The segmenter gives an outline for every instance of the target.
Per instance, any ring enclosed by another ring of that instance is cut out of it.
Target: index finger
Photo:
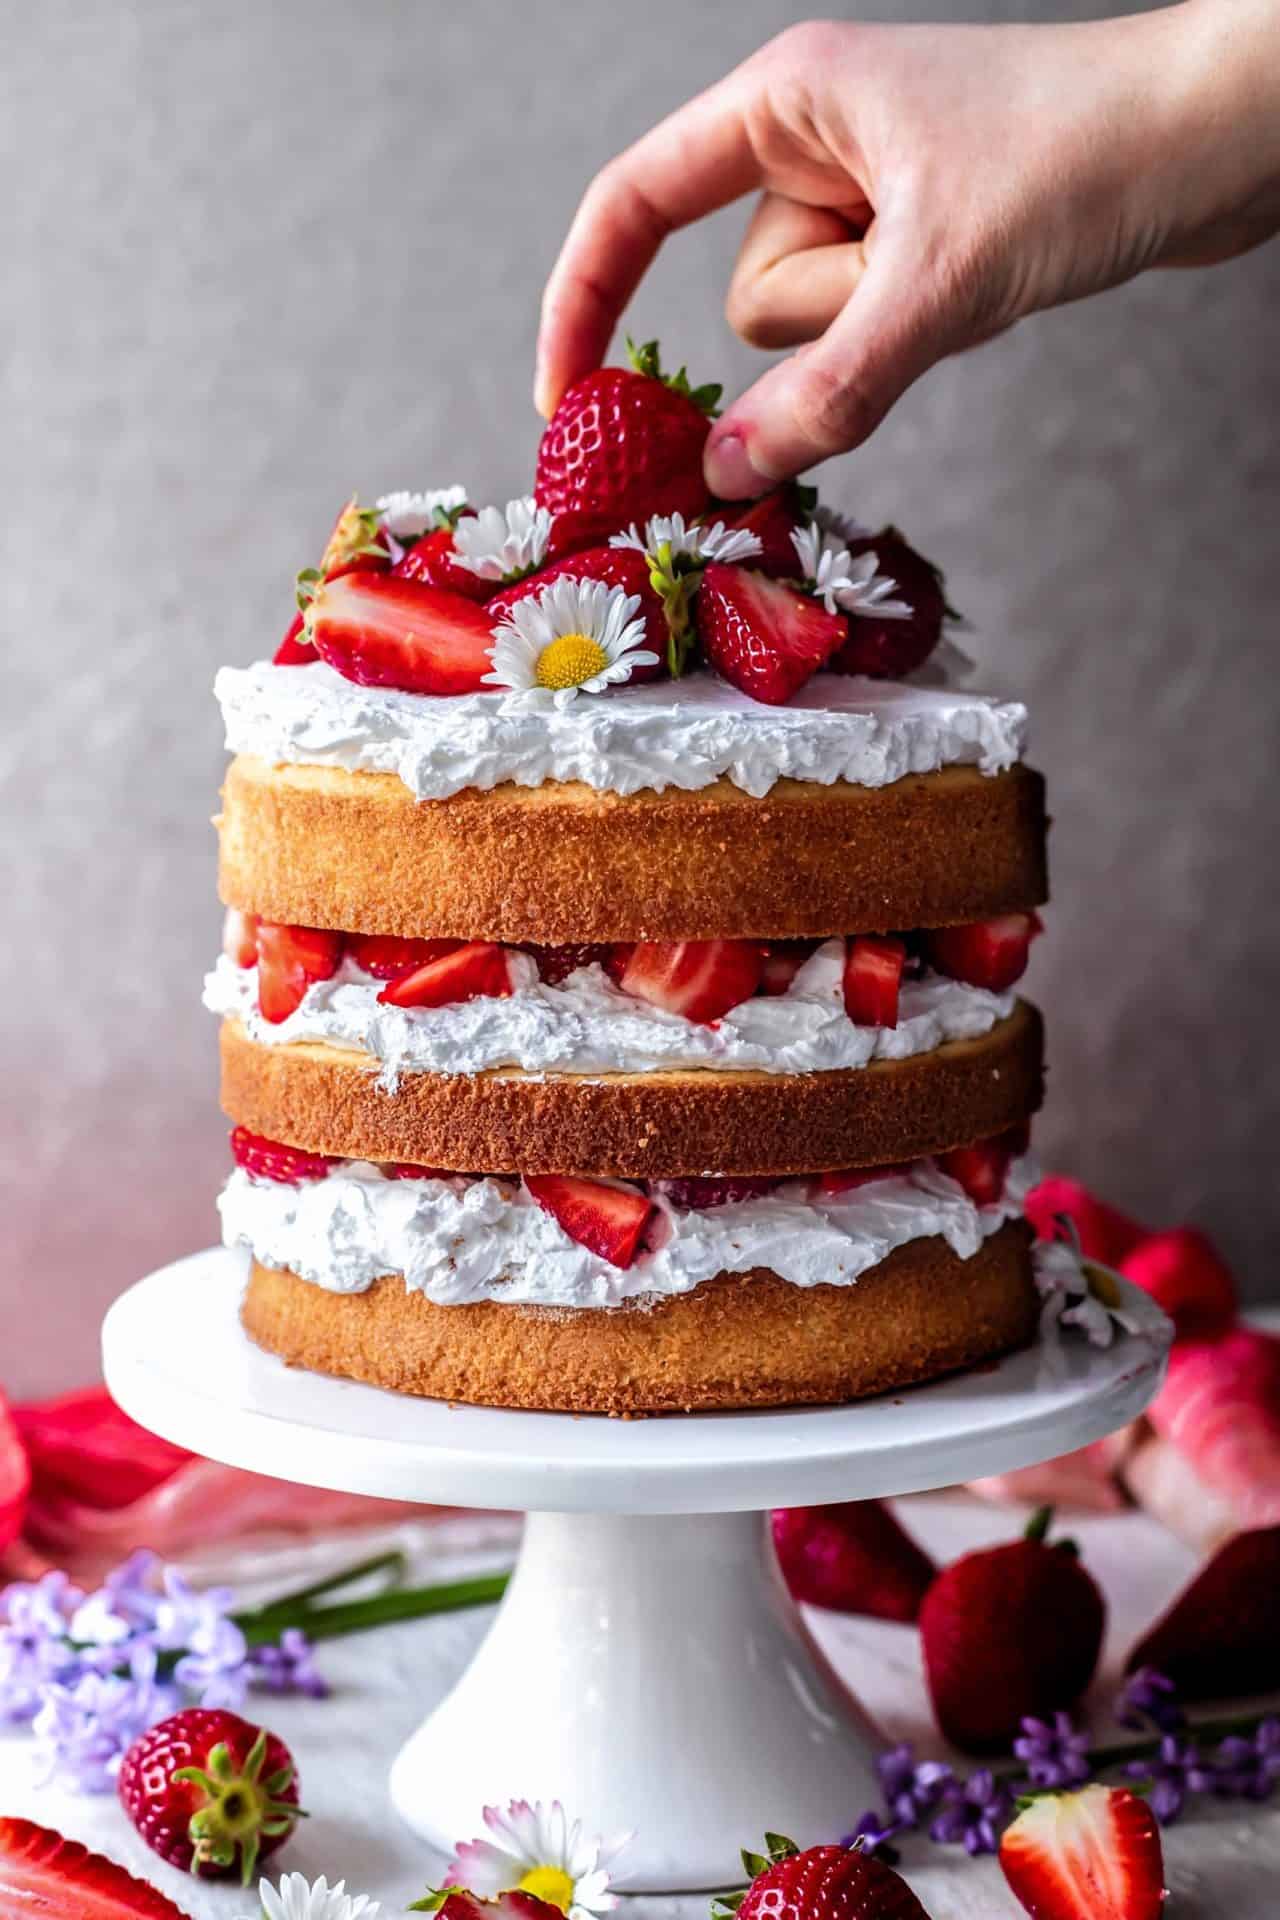
[[[728,204],[760,184],[764,176],[746,131],[741,80],[735,73],[678,109],[602,169],[590,184],[578,209],[544,292],[537,358],[535,404],[548,415],[568,386],[600,364],[621,313],[668,234]]]

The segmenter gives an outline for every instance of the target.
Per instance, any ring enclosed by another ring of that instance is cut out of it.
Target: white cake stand
[[[1101,1352],[1077,1340],[1020,1354],[989,1370],[852,1407],[626,1421],[452,1407],[288,1369],[247,1341],[236,1317],[244,1264],[216,1249],[189,1257],[140,1281],[112,1306],[102,1330],[106,1382],[119,1404],[143,1425],[206,1456],[309,1484],[410,1500],[526,1510],[530,1514],[517,1570],[488,1636],[464,1675],[404,1747],[391,1770],[390,1797],[408,1825],[441,1851],[477,1831],[485,1803],[557,1797],[599,1831],[638,1830],[627,1856],[629,1888],[662,1893],[729,1886],[740,1876],[738,1848],[780,1830],[804,1845],[840,1836],[879,1797],[874,1730],[827,1669],[777,1577],[761,1509],[919,1491],[1023,1466],[1094,1441],[1139,1415],[1159,1387],[1167,1349],[1167,1323],[1142,1294],[1126,1287],[1126,1303],[1142,1329]]]

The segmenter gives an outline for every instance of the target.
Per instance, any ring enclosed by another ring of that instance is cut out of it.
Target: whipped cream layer
[[[816,675],[785,707],[763,705],[707,672],[680,681],[624,686],[557,707],[550,692],[434,697],[355,685],[321,662],[299,667],[222,668],[215,681],[230,750],[278,763],[314,764],[395,774],[419,800],[444,798],[465,789],[575,781],[621,794],[672,787],[695,791],[725,777],[752,796],[765,796],[779,779],[876,787],[952,765],[971,765],[994,775],[1021,759],[1027,731],[1026,707],[979,694],[833,674]]]
[[[552,1308],[604,1308],[685,1294],[718,1275],[766,1268],[795,1286],[849,1285],[908,1241],[940,1235],[959,1258],[968,1259],[1006,1221],[1018,1217],[1036,1169],[1029,1157],[1013,1163],[1000,1204],[979,1209],[958,1184],[927,1162],[838,1196],[812,1196],[810,1180],[789,1180],[772,1193],[702,1211],[681,1211],[659,1197],[649,1247],[628,1270],[616,1268],[578,1244],[515,1180],[392,1179],[368,1163],[345,1162],[326,1178],[294,1187],[233,1172],[219,1198],[224,1242],[248,1247],[262,1265],[291,1271],[331,1292],[360,1293],[383,1275],[403,1275],[407,1288],[442,1306],[486,1301]]]
[[[899,1060],[931,1051],[944,1042],[981,1036],[1013,1011],[1015,994],[996,994],[934,974],[902,984],[897,1028],[856,1026],[845,1013],[842,988],[844,942],[832,939],[818,948],[802,966],[785,995],[748,999],[709,1027],[625,995],[595,963],[577,970],[555,987],[539,981],[535,962],[524,954],[512,957],[521,982],[514,994],[432,1009],[404,1009],[378,1003],[381,986],[347,959],[331,979],[311,986],[298,1009],[281,1023],[267,1022],[259,1012],[256,968],[242,969],[224,955],[206,979],[203,1000],[210,1012],[240,1020],[253,1041],[272,1046],[308,1040],[363,1053],[379,1061],[379,1085],[393,1093],[405,1073],[470,1074],[505,1068],[536,1075],[634,1073],[665,1069],[750,1070],[784,1074],[859,1068],[875,1060]]]

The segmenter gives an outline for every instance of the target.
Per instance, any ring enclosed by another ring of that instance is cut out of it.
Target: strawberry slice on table
[[[0,1911],[10,1920],[29,1915],[30,1920],[186,1920],[183,1910],[154,1887],[134,1876],[117,1863],[54,1830],[21,1818],[0,1818]]]
[[[916,1621],[923,1597],[938,1572],[933,1560],[903,1527],[890,1507],[876,1499],[773,1511],[772,1520],[773,1545],[788,1587],[794,1599],[831,1610],[908,1623]]]
[[[696,609],[698,631],[708,663],[726,680],[761,703],[778,705],[788,701],[830,658],[845,638],[848,624],[842,614],[828,612],[821,602],[762,573],[729,564],[711,563],[704,572]]]
[[[850,540],[848,549],[855,558],[869,552],[875,555],[878,572],[895,580],[894,598],[912,607],[911,618],[858,615],[850,617],[847,641],[830,663],[833,671],[898,679],[920,667],[937,646],[948,610],[942,573],[891,526],[879,532]]]
[[[1228,1330],[1236,1321],[1239,1301],[1233,1276],[1207,1235],[1192,1226],[1184,1226],[1149,1236],[1123,1258],[1119,1266],[1123,1274],[1150,1295],[1173,1322],[1178,1338],[1211,1338]]]
[[[236,1164],[255,1178],[295,1185],[325,1177],[336,1162],[333,1157],[307,1151],[277,1142],[237,1125],[230,1134],[231,1151]]]
[[[956,1181],[975,1205],[981,1207],[997,1204],[1002,1196],[1014,1151],[1007,1135],[1001,1135],[993,1139],[950,1150],[934,1157],[938,1169]]]
[[[712,1914],[718,1919],[736,1914],[739,1920],[930,1920],[924,1909],[905,1881],[884,1862],[853,1847],[831,1844],[814,1846],[803,1852],[784,1836],[766,1834],[766,1855],[743,1851],[743,1864],[752,1882],[745,1893],[722,1896],[713,1903]]]
[[[229,906],[224,915],[222,937],[222,949],[225,955],[241,968],[248,968],[257,965],[257,940],[258,916]]]
[[[172,1866],[210,1880],[235,1876],[247,1887],[258,1864],[287,1842],[300,1820],[297,1772],[289,1750],[278,1736],[223,1708],[188,1707],[144,1731],[123,1756],[117,1782],[118,1797],[126,1815],[147,1844]]]
[[[996,992],[1004,991],[1021,978],[1027,967],[1031,943],[1043,930],[1043,922],[1035,912],[1007,914],[976,923],[930,930],[924,935],[926,954],[931,965],[938,971],[964,983]]]
[[[259,1006],[264,1019],[278,1025],[296,1011],[310,985],[332,977],[341,963],[344,941],[342,933],[260,920],[256,930]]]
[[[417,539],[391,570],[393,576],[410,580],[426,586],[445,590],[478,602],[486,600],[492,588],[493,581],[483,578],[457,558],[452,525],[436,528]]]
[[[764,967],[761,944],[740,939],[662,943],[637,943],[612,955],[610,970],[620,989],[633,997],[697,1023],[709,1024],[756,994]]]
[[[587,516],[600,526],[604,536],[657,514],[696,517],[710,500],[702,471],[703,452],[721,389],[715,385],[692,390],[683,367],[674,377],[662,375],[657,342],[638,347],[628,341],[629,367],[602,367],[579,380],[565,394],[549,420],[538,448],[535,501],[558,516],[572,513]]]
[[[347,935],[346,940],[346,955],[365,972],[381,980],[393,980],[462,946],[464,942],[454,939],[420,939],[388,935]]]
[[[764,945],[764,957],[759,991],[767,997],[778,997],[787,993],[800,969],[812,955],[818,943],[812,940],[770,941]]]
[[[1161,1839],[1156,1819],[1146,1801],[1121,1788],[1092,1784],[1075,1793],[1039,1795],[1032,1799],[1005,1832],[999,1850],[1000,1864],[1011,1890],[1033,1920],[1159,1920],[1167,1897]]]
[[[318,585],[306,611],[306,630],[318,654],[343,677],[359,684],[433,695],[453,695],[483,690],[484,677],[491,669],[492,625],[488,612],[467,597],[390,574],[349,573]]]
[[[896,1028],[898,1023],[900,986],[907,957],[906,943],[893,937],[875,936],[855,936],[848,941],[842,981],[845,1010],[850,1020],[857,1025]]]
[[[1152,1667],[1172,1680],[1184,1700],[1227,1699],[1271,1691],[1280,1685],[1280,1640],[1275,1629],[1280,1616],[1280,1527],[1272,1526],[1241,1533],[1226,1541],[1128,1655],[1126,1671]]]
[[[604,1183],[576,1176],[525,1175],[525,1186],[539,1205],[556,1219],[568,1236],[617,1268],[629,1268],[634,1262],[654,1206],[649,1198],[634,1187]]]
[[[653,570],[645,554],[633,548],[615,548],[599,544],[546,565],[540,571],[495,592],[485,608],[495,628],[520,600],[539,595],[561,577],[598,581],[610,588],[618,587],[641,600],[639,612],[645,623],[645,647],[657,655],[657,663],[633,668],[630,682],[652,681],[666,676],[672,659],[681,657],[689,629],[687,598],[677,581],[670,582],[670,591],[664,595],[653,584]]]
[[[510,949],[493,942],[473,942],[455,946],[453,950],[411,969],[386,983],[378,997],[381,1003],[406,1008],[430,1008],[458,1004],[482,997],[505,998],[515,991]]]

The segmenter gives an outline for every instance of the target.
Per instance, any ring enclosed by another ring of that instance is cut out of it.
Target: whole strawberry
[[[854,1848],[831,1844],[816,1846],[802,1852],[786,1838],[768,1833],[764,1857],[744,1850],[742,1859],[752,1883],[745,1893],[721,1897],[712,1904],[713,1916],[739,1915],[739,1920],[930,1920],[917,1898],[902,1878],[883,1862]]]
[[[1266,1527],[1238,1534],[1226,1541],[1131,1652],[1125,1665],[1128,1672],[1151,1666],[1174,1682],[1183,1698],[1192,1701],[1258,1694],[1280,1686],[1280,1641],[1275,1628],[1280,1616],[1280,1527]]]
[[[664,677],[674,651],[682,650],[689,623],[686,597],[674,578],[663,592],[655,585],[650,561],[644,553],[632,548],[614,548],[606,545],[594,546],[548,564],[539,571],[493,594],[486,604],[485,612],[495,628],[519,600],[538,595],[562,576],[601,582],[609,588],[619,587],[640,599],[640,614],[645,624],[645,647],[657,655],[657,664],[635,667],[630,677],[634,683]]]
[[[641,526],[651,515],[680,513],[692,520],[710,499],[702,473],[703,451],[721,389],[714,385],[691,390],[684,370],[669,378],[662,374],[656,341],[637,348],[628,340],[630,368],[604,367],[582,378],[564,395],[544,431],[538,453],[535,486],[536,502],[556,514],[574,513],[579,536],[598,527],[600,540],[633,522]]]
[[[868,552],[875,553],[878,571],[895,581],[894,599],[906,602],[913,609],[910,619],[856,615],[849,620],[849,638],[830,662],[831,671],[899,678],[920,667],[937,646],[948,611],[942,573],[907,541],[892,525],[877,533],[850,540],[850,552],[856,557]]]
[[[1048,1508],[1038,1511],[1021,1540],[967,1554],[940,1573],[924,1597],[919,1618],[927,1678],[937,1722],[948,1739],[966,1751],[978,1754],[1006,1750],[1025,1716],[1049,1719],[1056,1711],[1069,1708],[1085,1692],[1096,1668],[1105,1627],[1105,1604],[1096,1583],[1080,1563],[1074,1543],[1046,1541],[1053,1513]]]
[[[938,1570],[928,1555],[902,1527],[889,1507],[874,1499],[814,1507],[775,1510],[771,1516],[775,1550],[788,1587],[795,1599],[829,1609],[909,1623],[917,1619],[922,1601]]]
[[[302,1816],[298,1804],[298,1780],[291,1754],[279,1738],[227,1710],[193,1707],[168,1717],[141,1735],[124,1756],[118,1779],[118,1795],[127,1815],[146,1843],[171,1865],[205,1878],[225,1878],[237,1873],[242,1884],[249,1885],[259,1862],[285,1844]]]

